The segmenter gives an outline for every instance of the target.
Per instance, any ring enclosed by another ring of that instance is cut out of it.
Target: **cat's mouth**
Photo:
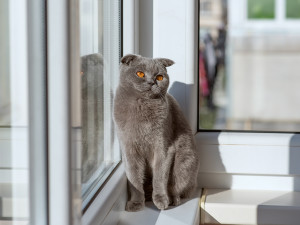
[[[161,90],[157,85],[152,85],[151,87],[151,91],[155,94],[158,94],[162,91]]]

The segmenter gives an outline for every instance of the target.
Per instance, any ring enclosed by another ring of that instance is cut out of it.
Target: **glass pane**
[[[80,0],[80,47],[81,63],[80,86],[81,98],[80,96],[81,112],[79,126],[77,130],[78,144],[82,154],[81,162],[83,207],[85,207],[119,161],[120,157],[113,130],[112,111],[113,95],[118,75],[118,71],[120,55],[120,0]]]
[[[274,19],[275,17],[275,0],[248,0],[248,18],[251,19]]]
[[[0,27],[1,31],[0,38],[0,224],[28,224],[29,218],[29,185],[28,144],[28,86],[27,59],[26,50],[27,42],[26,21],[26,1],[20,1],[0,0]]]
[[[285,26],[281,24],[275,24],[271,27],[262,21],[257,21],[248,28],[247,21],[240,21],[239,6],[235,1],[226,1],[215,1],[215,5],[223,3],[223,15],[213,27],[211,21],[216,21],[214,17],[206,18],[207,23],[202,22],[200,17],[199,82],[199,129],[273,131],[300,132],[300,91],[299,87],[300,79],[299,73],[300,67],[300,33],[292,27]],[[227,24],[226,14],[230,19]]]
[[[300,17],[300,0],[286,0],[286,18],[297,19],[299,19]]]

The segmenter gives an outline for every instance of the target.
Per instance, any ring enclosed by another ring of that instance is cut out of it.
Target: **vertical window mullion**
[[[111,123],[112,119],[111,114],[111,77],[109,74],[112,74],[111,67],[111,43],[112,39],[111,30],[112,29],[111,24],[110,16],[111,18],[111,1],[104,0],[103,3],[103,35],[104,33],[103,40],[103,64],[104,62],[103,80],[104,86],[103,84],[104,107],[103,117],[104,119],[104,161],[108,162],[111,161],[112,156],[111,155]]]
[[[287,1],[283,0],[276,0],[275,13],[276,22],[279,24],[282,24],[284,22],[285,18],[285,10],[286,6],[285,2]]]
[[[48,92],[49,100],[48,104],[49,142],[48,148],[49,152],[49,225],[55,225],[62,224],[67,225],[80,224],[80,211],[81,205],[79,196],[80,192],[74,187],[74,167],[73,169],[75,151],[71,151],[71,127],[72,123],[70,111],[71,113],[71,79],[72,73],[80,75],[79,66],[79,45],[77,36],[73,37],[70,35],[76,33],[78,23],[74,23],[73,17],[78,18],[78,14],[79,6],[78,1],[60,0],[47,1],[47,62],[48,84]],[[76,184],[80,187],[80,183]]]
[[[47,114],[46,110],[47,98],[46,53],[46,5],[45,1],[40,1],[28,0],[28,47],[29,91],[29,145],[30,184],[30,225],[44,225],[48,224],[47,179],[48,179],[47,168]]]

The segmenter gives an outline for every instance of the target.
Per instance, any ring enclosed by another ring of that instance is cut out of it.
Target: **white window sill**
[[[126,224],[135,225],[164,225],[168,224],[177,225],[198,225],[200,221],[200,207],[199,205],[201,192],[199,188],[190,199],[186,199],[180,206],[175,207],[171,207],[166,210],[158,210],[152,202],[147,202],[144,210],[139,212],[131,213],[133,212],[122,212],[119,225],[128,225]]]
[[[201,209],[201,224],[251,224],[253,225],[260,224],[281,225],[279,224],[292,225],[300,224],[300,217],[299,211],[300,209],[300,192],[259,190],[239,190],[217,189],[204,189],[201,201],[202,202]]]
[[[82,217],[82,225],[110,224],[121,225],[129,224],[132,225],[163,225],[167,224],[178,225],[195,225],[200,223],[200,202],[201,190],[199,189],[195,192],[191,198],[184,201],[180,206],[174,207],[170,207],[169,209],[162,211],[158,210],[151,202],[147,202],[145,209],[139,212],[125,212],[125,205],[127,197],[127,181],[122,163],[116,170],[112,176],[92,203]]]

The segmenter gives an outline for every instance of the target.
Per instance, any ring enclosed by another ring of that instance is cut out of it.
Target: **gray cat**
[[[170,205],[179,205],[182,198],[189,197],[195,186],[198,167],[198,162],[195,145],[192,132],[177,102],[167,91],[169,84],[169,77],[165,68],[174,64],[173,60],[162,58],[152,59],[130,54],[125,56],[121,59],[120,70],[120,82],[116,93],[114,105],[114,118],[116,125],[118,134],[121,144],[123,160],[125,167],[128,183],[130,199],[127,203],[126,208],[127,211],[138,211],[143,209],[145,200],[152,196],[152,200],[158,209],[164,210]]]

